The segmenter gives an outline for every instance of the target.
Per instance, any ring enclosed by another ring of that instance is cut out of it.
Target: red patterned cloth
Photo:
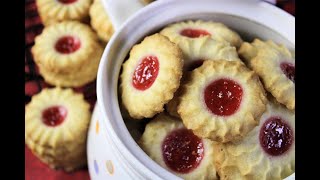
[[[30,50],[34,43],[34,38],[41,33],[44,27],[38,14],[36,5],[34,0],[25,0],[25,104],[29,103],[32,96],[40,92],[44,88],[52,86],[44,82],[43,78],[39,73],[38,69],[34,61]],[[59,171],[53,170],[43,163],[31,153],[27,146],[25,146],[25,179],[28,180],[70,180],[68,179],[77,180],[86,180],[90,179],[87,168],[82,169],[72,173],[66,173],[60,170]],[[84,94],[85,98],[91,105],[91,111],[96,101],[96,83],[95,81],[82,87],[74,88],[75,92],[80,92]],[[295,16],[295,0],[277,0],[276,6],[280,7]]]
[[[26,146],[25,149],[25,180],[72,180],[90,180],[89,174],[87,168],[82,169],[72,173],[65,173],[64,171],[60,170],[59,171],[50,169],[47,165],[41,162],[38,158],[33,155],[30,149]]]

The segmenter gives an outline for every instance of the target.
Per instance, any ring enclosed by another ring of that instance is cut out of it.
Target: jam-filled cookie
[[[289,110],[284,106],[275,101],[268,103],[266,112],[261,117],[259,126],[255,127],[245,138],[238,142],[231,142],[224,144],[219,144],[214,148],[216,157],[215,159],[217,170],[221,179],[259,179],[263,180],[272,179],[283,179],[292,174],[295,170],[295,116],[294,112]]]
[[[241,38],[236,32],[232,30],[222,23],[210,21],[204,21],[200,20],[194,21],[189,20],[189,21],[175,23],[168,26],[163,29],[160,33],[163,35],[167,36],[172,42],[177,43],[181,40],[184,39],[190,39],[197,38],[205,36],[209,36],[214,39],[220,41],[225,41],[229,42],[232,46],[234,46],[238,48],[241,44],[243,42]]]
[[[90,106],[84,99],[83,95],[76,93],[71,89],[52,88],[50,89],[44,89],[38,94],[32,97],[31,102],[26,106],[25,121],[25,141],[28,146],[37,157],[52,168],[61,168],[67,171],[71,171],[86,165],[86,140],[88,127],[91,115],[90,110]]]
[[[184,85],[185,92],[180,98],[180,102],[178,106],[178,112],[184,123],[187,128],[192,130],[197,136],[204,138],[209,138],[214,141],[225,142],[242,138],[256,126],[258,125],[260,117],[265,110],[266,102],[267,102],[264,89],[257,75],[246,67],[242,62],[236,61],[217,60],[215,61],[205,61],[203,65],[191,72],[191,81]]]
[[[242,62],[239,58],[235,47],[231,46],[228,42],[221,42],[213,39],[209,37],[200,37],[202,38],[188,39],[184,39],[180,41],[177,45],[179,46],[183,53],[184,57],[184,69],[183,67],[184,72],[183,76],[182,81],[187,82],[189,78],[185,76],[190,73],[189,72],[202,65],[204,60],[218,60],[222,59],[232,61],[236,60]],[[181,94],[182,88],[179,88],[175,94],[173,99],[166,104],[166,108],[170,115],[177,117],[179,117],[177,110],[178,98]]]
[[[74,21],[64,21],[66,22],[57,23],[47,27],[43,30],[42,34],[36,37],[35,44],[32,48],[34,59],[39,68],[41,74],[48,83],[58,86],[73,87],[81,86],[95,79],[97,74],[98,66],[103,50],[98,41],[97,35],[87,25]]]
[[[183,58],[182,52],[178,46],[170,41],[168,38],[159,34],[155,34],[145,38],[141,43],[136,45],[131,49],[129,58],[123,65],[123,70],[121,76],[120,90],[122,101],[130,116],[136,119],[149,118],[162,111],[163,111],[163,107],[167,102],[173,98],[173,94],[178,88],[180,84],[180,80],[182,76]]]
[[[256,38],[252,43],[244,43],[239,50],[239,53],[244,59],[248,65],[250,67],[259,75],[267,91],[269,91],[277,100],[279,102],[285,105],[288,109],[295,110],[295,60],[294,56],[286,47],[282,45],[278,45],[271,41],[264,42]]]
[[[38,11],[42,21],[45,25],[50,25],[54,23],[69,20],[75,20],[82,21],[84,22],[88,20],[89,9],[92,2],[92,0],[36,0],[36,3]]]
[[[101,0],[94,0],[94,1],[91,7],[90,8],[89,13],[91,20],[90,22],[92,27],[97,33],[100,39],[104,41],[104,42],[108,42],[114,32],[114,29],[110,19],[103,6]]]
[[[164,113],[157,115],[155,119],[151,120],[146,126],[145,130],[139,143],[144,151],[156,162],[163,167],[176,175],[185,179],[217,179],[214,163],[214,156],[213,151],[214,142],[207,139],[203,139],[194,135],[192,131],[185,128],[182,122],[175,118],[171,117]]]

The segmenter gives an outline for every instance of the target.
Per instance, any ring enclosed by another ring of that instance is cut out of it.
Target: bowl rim
[[[142,21],[138,19],[145,14],[157,10],[160,6],[164,7],[191,4],[199,3],[199,0],[190,0],[185,2],[177,1],[157,1],[140,10],[124,22],[124,23],[112,37],[104,50],[99,66],[97,78],[97,100],[103,120],[101,121],[102,125],[107,131],[107,133],[111,138],[114,143],[115,148],[121,151],[122,158],[132,165],[131,167],[141,172],[142,170],[146,177],[152,177],[155,179],[168,179],[177,178],[177,176],[163,168],[145,155],[140,153],[144,153],[141,148],[136,148],[137,144],[130,135],[124,123],[120,110],[118,99],[118,87],[117,89],[120,70],[116,72],[115,68],[111,67],[111,60],[110,56],[115,53],[113,49],[117,49],[117,44],[116,42],[123,38],[123,34],[128,33],[125,28],[133,24],[131,23]],[[274,30],[279,33],[295,45],[295,30],[291,27],[295,27],[295,18],[288,13],[271,4],[261,1],[255,1],[258,4],[251,4],[253,1],[234,1],[202,0],[201,4],[212,3],[216,3],[214,12],[239,16],[246,19],[257,22]],[[120,116],[120,125],[125,127],[120,127],[116,122]],[[245,9],[237,8],[238,5],[245,7]],[[117,78],[112,79],[112,74],[114,74]],[[232,7],[226,7],[232,3],[233,3]],[[255,12],[259,14],[259,16],[254,16]],[[125,131],[119,131],[124,128],[127,130]],[[120,138],[127,135],[126,139]],[[223,8],[218,9],[220,4]],[[252,12],[244,11],[247,10],[251,10]],[[107,75],[111,75],[111,77],[107,77]]]

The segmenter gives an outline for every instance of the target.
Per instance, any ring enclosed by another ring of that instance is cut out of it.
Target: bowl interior
[[[140,11],[128,20],[112,38],[109,43],[102,57],[99,68],[97,83],[98,103],[102,112],[102,116],[106,118],[104,122],[106,127],[110,132],[113,139],[118,149],[122,151],[124,157],[131,156],[126,160],[135,168],[145,167],[158,176],[164,179],[173,179],[175,176],[161,167],[150,159],[139,147],[135,141],[131,136],[121,115],[118,96],[118,82],[121,71],[121,64],[125,61],[132,46],[138,43],[146,36],[157,32],[170,23],[188,20],[210,20],[220,22],[239,33],[243,40],[251,42],[255,38],[259,38],[265,40],[271,40],[286,45],[290,50],[294,50],[295,46],[294,36],[289,37],[286,33],[288,28],[274,30],[276,29],[269,23],[263,13],[259,15],[254,14],[261,11],[269,15],[271,10],[277,16],[280,14],[283,19],[276,19],[274,24],[279,23],[285,19],[291,18],[287,14],[272,6],[265,3],[261,5],[257,6],[255,10],[248,14],[240,11],[229,9],[230,13],[222,9],[220,13],[219,6],[209,7],[214,2],[204,1],[210,4],[205,3],[198,5],[185,3],[185,4],[162,2],[164,3],[154,3]],[[290,25],[293,30],[294,35],[294,24],[291,20]],[[245,5],[251,10],[251,5]],[[247,9],[241,8],[245,11]]]

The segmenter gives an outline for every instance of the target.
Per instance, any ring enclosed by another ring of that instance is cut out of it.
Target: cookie
[[[255,127],[245,138],[238,142],[231,142],[223,144],[218,143],[214,148],[214,150],[216,157],[215,159],[217,170],[222,180],[229,179],[259,179],[263,180],[272,179],[283,179],[292,174],[295,170],[295,113],[277,102],[269,102],[265,113],[261,117],[259,126]]]
[[[186,89],[182,87],[185,85],[185,84],[191,81],[191,72],[189,71],[187,71],[183,73],[183,76],[181,80],[180,85],[178,89],[175,93],[173,98],[165,105],[165,108],[168,113],[169,114],[174,117],[177,118],[181,119],[181,118],[177,111],[177,108],[180,102],[180,97],[185,93]]]
[[[55,86],[70,87],[80,87],[96,79],[96,77],[102,52],[104,51],[98,47],[97,50],[96,54],[93,54],[92,57],[91,61],[86,64],[86,66],[83,66],[79,68],[77,72],[60,73],[56,73],[52,72],[49,70],[47,70],[40,65],[39,64],[39,69],[40,73],[44,78],[47,83],[57,85]]]
[[[198,67],[201,66],[204,60],[218,60],[222,59],[232,61],[237,61],[241,62],[238,56],[236,48],[232,46],[226,42],[221,42],[213,39],[207,36],[198,38],[190,39],[183,39],[177,44],[183,52],[184,58],[184,68],[183,79],[187,80],[186,74]],[[179,88],[175,95],[173,99],[166,104],[166,108],[170,115],[177,117],[179,117],[177,111],[178,99],[181,93],[181,88]]]
[[[107,42],[109,41],[114,32],[114,29],[111,21],[101,1],[102,0],[94,0],[94,1],[90,8],[89,13],[91,20],[90,22],[92,27],[97,33],[97,34],[102,41]]]
[[[36,0],[37,9],[43,23],[43,24],[47,26],[55,23],[70,20],[74,20],[81,21],[85,22],[88,21],[88,15],[90,6],[92,2],[92,0]]]
[[[262,114],[265,110],[266,102],[267,102],[265,92],[258,76],[252,71],[247,68],[243,63],[236,61],[217,60],[215,61],[205,61],[203,65],[191,72],[191,81],[184,85],[185,93],[181,96],[178,108],[178,112],[185,126],[193,131],[198,136],[220,142],[226,142],[243,138],[247,134],[257,125]]]
[[[35,44],[32,48],[32,53],[34,57],[35,62],[41,65],[47,69],[54,72],[67,72],[74,71],[81,67],[84,64],[90,62],[91,56],[95,54],[96,51],[99,47],[97,35],[91,30],[89,26],[76,21],[64,21],[66,22],[57,23],[49,27],[45,27],[43,31],[40,35],[35,38]]]
[[[207,139],[203,139],[193,134],[191,130],[186,129],[181,121],[175,118],[171,117],[165,113],[161,113],[148,123],[139,143],[141,147],[147,154],[151,158],[161,166],[176,175],[184,179],[217,179],[214,163],[214,157],[213,150],[214,142]]]
[[[51,148],[43,147],[36,144],[31,140],[29,139],[25,139],[26,143],[31,150],[33,154],[34,154],[43,162],[53,169],[62,169],[67,172],[71,172],[85,166],[87,163],[86,153],[86,149],[82,148],[78,149],[75,149],[71,151],[62,150],[58,150]],[[56,155],[51,155],[50,153],[54,153]],[[82,146],[86,146],[83,143]]]
[[[163,111],[166,103],[173,98],[174,92],[178,89],[182,75],[183,57],[181,50],[177,45],[169,41],[169,39],[159,34],[155,34],[145,38],[141,43],[136,45],[131,49],[129,58],[123,65],[123,69],[121,75],[120,93],[123,104],[128,111],[131,117],[136,119],[149,118],[153,117],[154,115]]]
[[[32,52],[34,59],[40,70],[40,74],[44,77],[45,81],[53,85],[68,87],[75,87],[84,85],[94,80],[96,77],[98,66],[103,50],[98,41],[97,35],[87,25],[74,21],[64,21],[66,22],[57,23],[45,28],[41,34],[35,38],[35,44],[32,48]]]
[[[177,43],[183,39],[190,39],[197,38],[205,36],[209,36],[214,39],[220,41],[225,42],[225,41],[238,48],[241,44],[243,42],[241,38],[236,32],[232,30],[222,23],[210,21],[204,21],[200,20],[194,21],[189,20],[189,21],[180,22],[174,23],[164,28],[160,33],[161,34],[168,37],[172,42]]]
[[[196,68],[202,65],[203,61],[206,60],[217,60],[222,59],[231,61],[236,60],[241,61],[238,56],[236,48],[228,43],[215,40],[207,36],[198,38],[190,39],[184,39],[180,40],[177,44],[182,51],[184,56],[184,71],[191,71]]]
[[[76,93],[71,89],[63,89],[56,87],[57,88],[44,89],[38,94],[33,96],[31,102],[26,105],[25,120],[25,142],[34,154],[41,160],[52,168],[61,168],[67,171],[71,171],[83,167],[86,163],[86,140],[88,127],[91,116],[90,106],[84,99],[83,95]]]
[[[295,60],[294,56],[286,47],[282,45],[278,45],[271,41],[264,42],[256,38],[252,43],[244,43],[239,50],[239,54],[242,56],[250,68],[252,68],[260,77],[264,85],[265,89],[273,95],[277,100],[279,102],[285,105],[288,109],[295,110]]]
[[[240,48],[239,48],[238,52],[243,61],[250,67],[251,67],[251,63],[250,63],[253,58],[256,57],[258,52],[262,49],[274,48],[275,49],[282,52],[287,55],[291,54],[291,55],[294,59],[294,51],[290,52],[285,46],[280,44],[276,44],[272,41],[271,40],[263,41],[259,39],[255,38],[252,43],[246,42],[242,43]]]

